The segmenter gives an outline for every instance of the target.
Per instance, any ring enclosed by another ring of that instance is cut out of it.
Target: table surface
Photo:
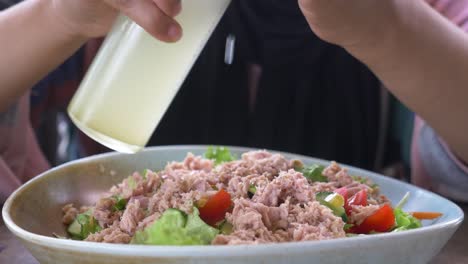
[[[444,263],[457,264],[468,263],[468,221],[464,221],[462,225],[443,249],[429,264],[440,264]],[[0,263],[19,264],[38,264],[38,261],[34,259],[31,255],[21,244],[7,228],[4,224],[2,219],[0,217]],[[461,204],[460,207],[462,208],[466,215],[468,215],[468,204]]]

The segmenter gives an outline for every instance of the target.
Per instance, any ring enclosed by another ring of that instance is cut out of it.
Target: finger
[[[309,16],[315,16],[314,10],[315,11],[324,5],[324,4],[327,5],[329,4],[325,2],[327,1],[319,0],[299,0],[299,6],[304,15]]]
[[[119,10],[130,18],[146,30],[150,34],[162,41],[169,42],[174,42],[181,38],[182,32],[181,26],[172,18],[167,15],[151,0],[104,0],[115,8]]]
[[[182,5],[181,0],[153,0],[162,11],[167,15],[171,17],[175,17],[176,16],[180,13],[182,9]]]
[[[299,6],[303,9],[311,11],[316,9],[318,7],[329,5],[330,5],[330,1],[326,0],[299,0]]]

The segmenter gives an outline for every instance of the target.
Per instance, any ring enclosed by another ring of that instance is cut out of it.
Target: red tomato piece
[[[231,209],[232,203],[231,197],[229,193],[222,189],[216,193],[216,194],[209,198],[203,206],[199,208],[200,218],[208,224],[212,225],[212,226],[221,221],[225,218],[225,214]]]
[[[365,219],[361,224],[353,229],[354,232],[364,234],[368,234],[373,231],[376,232],[388,232],[394,227],[395,223],[395,217],[393,209],[387,204],[383,206],[373,214]]]
[[[362,189],[346,201],[345,206],[344,205],[347,214],[349,215],[351,211],[351,205],[356,205],[367,206],[367,191],[364,189]]]

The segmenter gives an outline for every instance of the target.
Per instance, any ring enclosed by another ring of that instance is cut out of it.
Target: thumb
[[[170,42],[174,42],[180,39],[182,32],[181,26],[177,23],[173,17],[169,16],[152,0],[128,0],[124,1],[120,0],[104,0],[110,5],[125,14],[142,27],[149,33],[161,41]]]

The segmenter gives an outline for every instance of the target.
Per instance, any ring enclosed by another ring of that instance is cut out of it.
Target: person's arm
[[[37,82],[51,70],[57,66],[76,51],[86,40],[86,38],[66,32],[61,23],[57,23],[55,16],[50,13],[49,1],[32,0],[34,1],[26,1],[0,13],[0,34],[2,37],[2,42],[0,56],[0,70],[1,74],[0,83],[0,111],[2,111],[21,96],[24,92]]]
[[[133,18],[149,32],[156,37],[165,41],[175,41],[180,37],[181,31],[180,26],[171,18],[180,11],[180,0],[143,0],[139,1],[101,0],[27,0],[15,6],[0,13],[0,34],[1,38],[0,67],[0,112],[4,111],[28,89],[75,52],[88,38],[104,35],[110,27],[119,10]]]
[[[364,62],[398,98],[428,122],[444,139],[459,158],[468,161],[468,124],[467,120],[468,108],[466,101],[468,97],[468,35],[448,20],[443,17],[422,0],[383,0],[379,1],[369,0],[350,1],[338,0],[299,0],[301,7],[312,29],[323,39],[342,46],[357,58]],[[457,0],[465,4],[467,0]]]

